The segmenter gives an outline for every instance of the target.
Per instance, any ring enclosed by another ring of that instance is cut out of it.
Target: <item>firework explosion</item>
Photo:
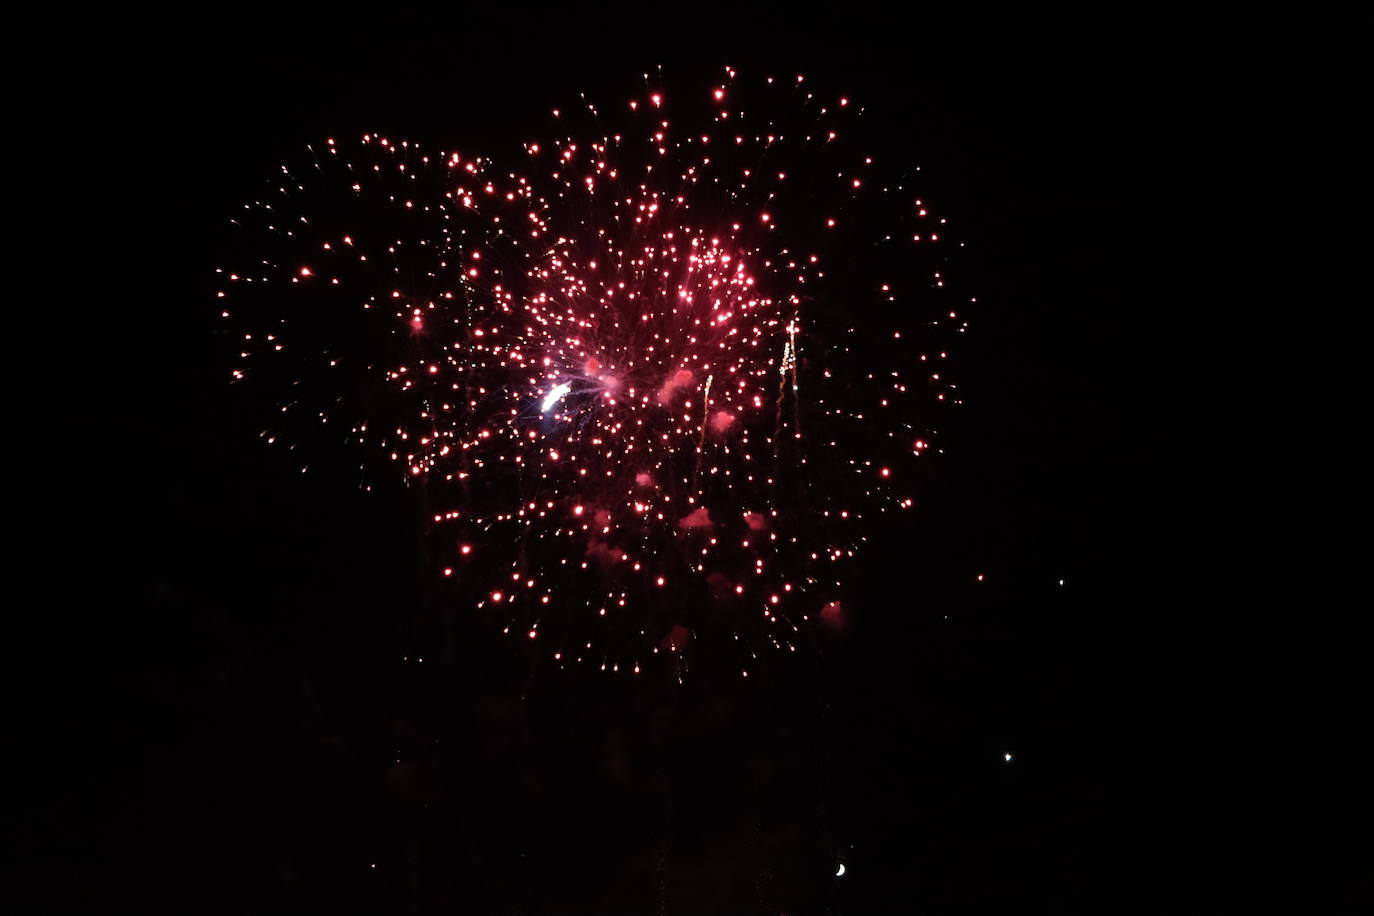
[[[681,676],[690,653],[715,642],[746,678],[768,652],[795,652],[812,626],[845,626],[845,570],[881,512],[910,508],[943,406],[958,401],[946,372],[949,338],[965,329],[957,298],[945,289],[951,246],[944,224],[911,185],[919,170],[886,176],[875,155],[856,148],[865,110],[851,99],[812,92],[802,77],[744,79],[728,68],[719,80],[678,96],[647,74],[642,89],[606,108],[586,101],[550,113],[552,131],[504,162],[370,134],[313,145],[236,216],[236,258],[217,269],[220,315],[236,347],[233,378],[276,407],[262,438],[290,449],[302,471],[346,442],[360,453],[360,486],[394,476],[424,489],[435,569],[447,597],[554,664],[633,674],[664,657]]]

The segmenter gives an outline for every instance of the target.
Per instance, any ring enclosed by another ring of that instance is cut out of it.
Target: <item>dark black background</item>
[[[1171,567],[1153,468],[1170,446],[1167,428],[1140,404],[1171,391],[1150,278],[1173,269],[1171,243],[1156,232],[1160,211],[1178,204],[1169,166],[1195,115],[1175,101],[1201,39],[1185,27],[1038,18],[997,20],[688,9],[655,13],[525,9],[430,15],[326,10],[289,20],[217,7],[201,23],[118,21],[97,53],[72,47],[62,72],[84,104],[72,112],[47,297],[69,296],[51,359],[85,359],[91,381],[61,395],[47,453],[71,482],[62,511],[32,532],[48,544],[45,625],[30,661],[43,674],[16,737],[42,756],[16,827],[26,869],[52,899],[135,900],[148,912],[834,913],[1115,912],[1167,908],[1188,873],[1189,830],[1175,819],[1173,781],[1194,750],[1172,721],[1178,671],[1169,651],[1187,599],[1162,597]],[[420,666],[402,664],[434,620],[414,552],[418,520],[408,495],[356,492],[345,475],[301,474],[259,446],[251,413],[232,396],[212,331],[215,240],[228,212],[287,153],[322,136],[373,129],[450,146],[499,151],[570,89],[608,94],[656,63],[693,78],[718,66],[791,73],[862,99],[913,161],[973,252],[959,283],[980,299],[959,367],[966,405],[951,423],[937,481],[910,522],[885,530],[865,562],[855,627],[813,659],[746,685],[705,674],[682,685],[531,675],[518,657],[463,637]],[[78,297],[63,269],[95,279]]]

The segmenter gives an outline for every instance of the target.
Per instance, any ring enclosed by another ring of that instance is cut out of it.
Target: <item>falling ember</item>
[[[704,651],[745,652],[731,670],[757,674],[767,651],[794,652],[814,623],[830,633],[845,628],[844,568],[888,514],[910,507],[946,410],[960,403],[947,356],[967,326],[958,292],[958,248],[927,187],[910,185],[906,150],[884,151],[898,171],[884,176],[862,143],[862,104],[846,97],[819,107],[802,79],[746,78],[727,69],[721,77],[679,94],[657,81],[615,105],[578,104],[542,110],[550,135],[531,138],[503,160],[367,134],[332,139],[283,169],[232,220],[236,237],[216,277],[216,314],[234,359],[227,372],[265,411],[264,439],[302,455],[353,449],[366,488],[392,478],[426,489],[434,514],[435,578],[447,599],[494,622],[493,631],[537,640],[541,659],[627,674]]]

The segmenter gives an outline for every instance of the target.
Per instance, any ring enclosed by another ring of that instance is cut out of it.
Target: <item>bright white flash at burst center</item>
[[[546,413],[569,392],[571,387],[570,383],[565,382],[557,385],[547,394],[543,400],[541,408],[541,413]]]

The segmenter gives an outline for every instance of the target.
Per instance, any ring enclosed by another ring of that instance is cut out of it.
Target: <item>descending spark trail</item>
[[[946,343],[967,327],[946,285],[956,249],[929,205],[906,186],[916,171],[889,177],[841,136],[858,131],[863,109],[846,98],[823,99],[797,80],[742,80],[728,68],[720,84],[692,93],[677,112],[657,76],[612,112],[589,102],[553,112],[554,138],[524,144],[524,171],[490,160],[367,133],[354,142],[331,139],[281,171],[232,221],[242,233],[218,275],[221,316],[235,345],[234,378],[277,406],[263,438],[303,456],[352,442],[369,489],[392,466],[446,509],[433,514],[431,536],[454,601],[529,642],[554,663],[636,674],[653,658],[669,656],[680,673],[690,644],[729,646],[744,674],[768,652],[795,652],[811,625],[840,627],[847,611],[843,568],[872,532],[876,515],[913,506],[923,454],[935,449],[940,411],[957,400]]]

